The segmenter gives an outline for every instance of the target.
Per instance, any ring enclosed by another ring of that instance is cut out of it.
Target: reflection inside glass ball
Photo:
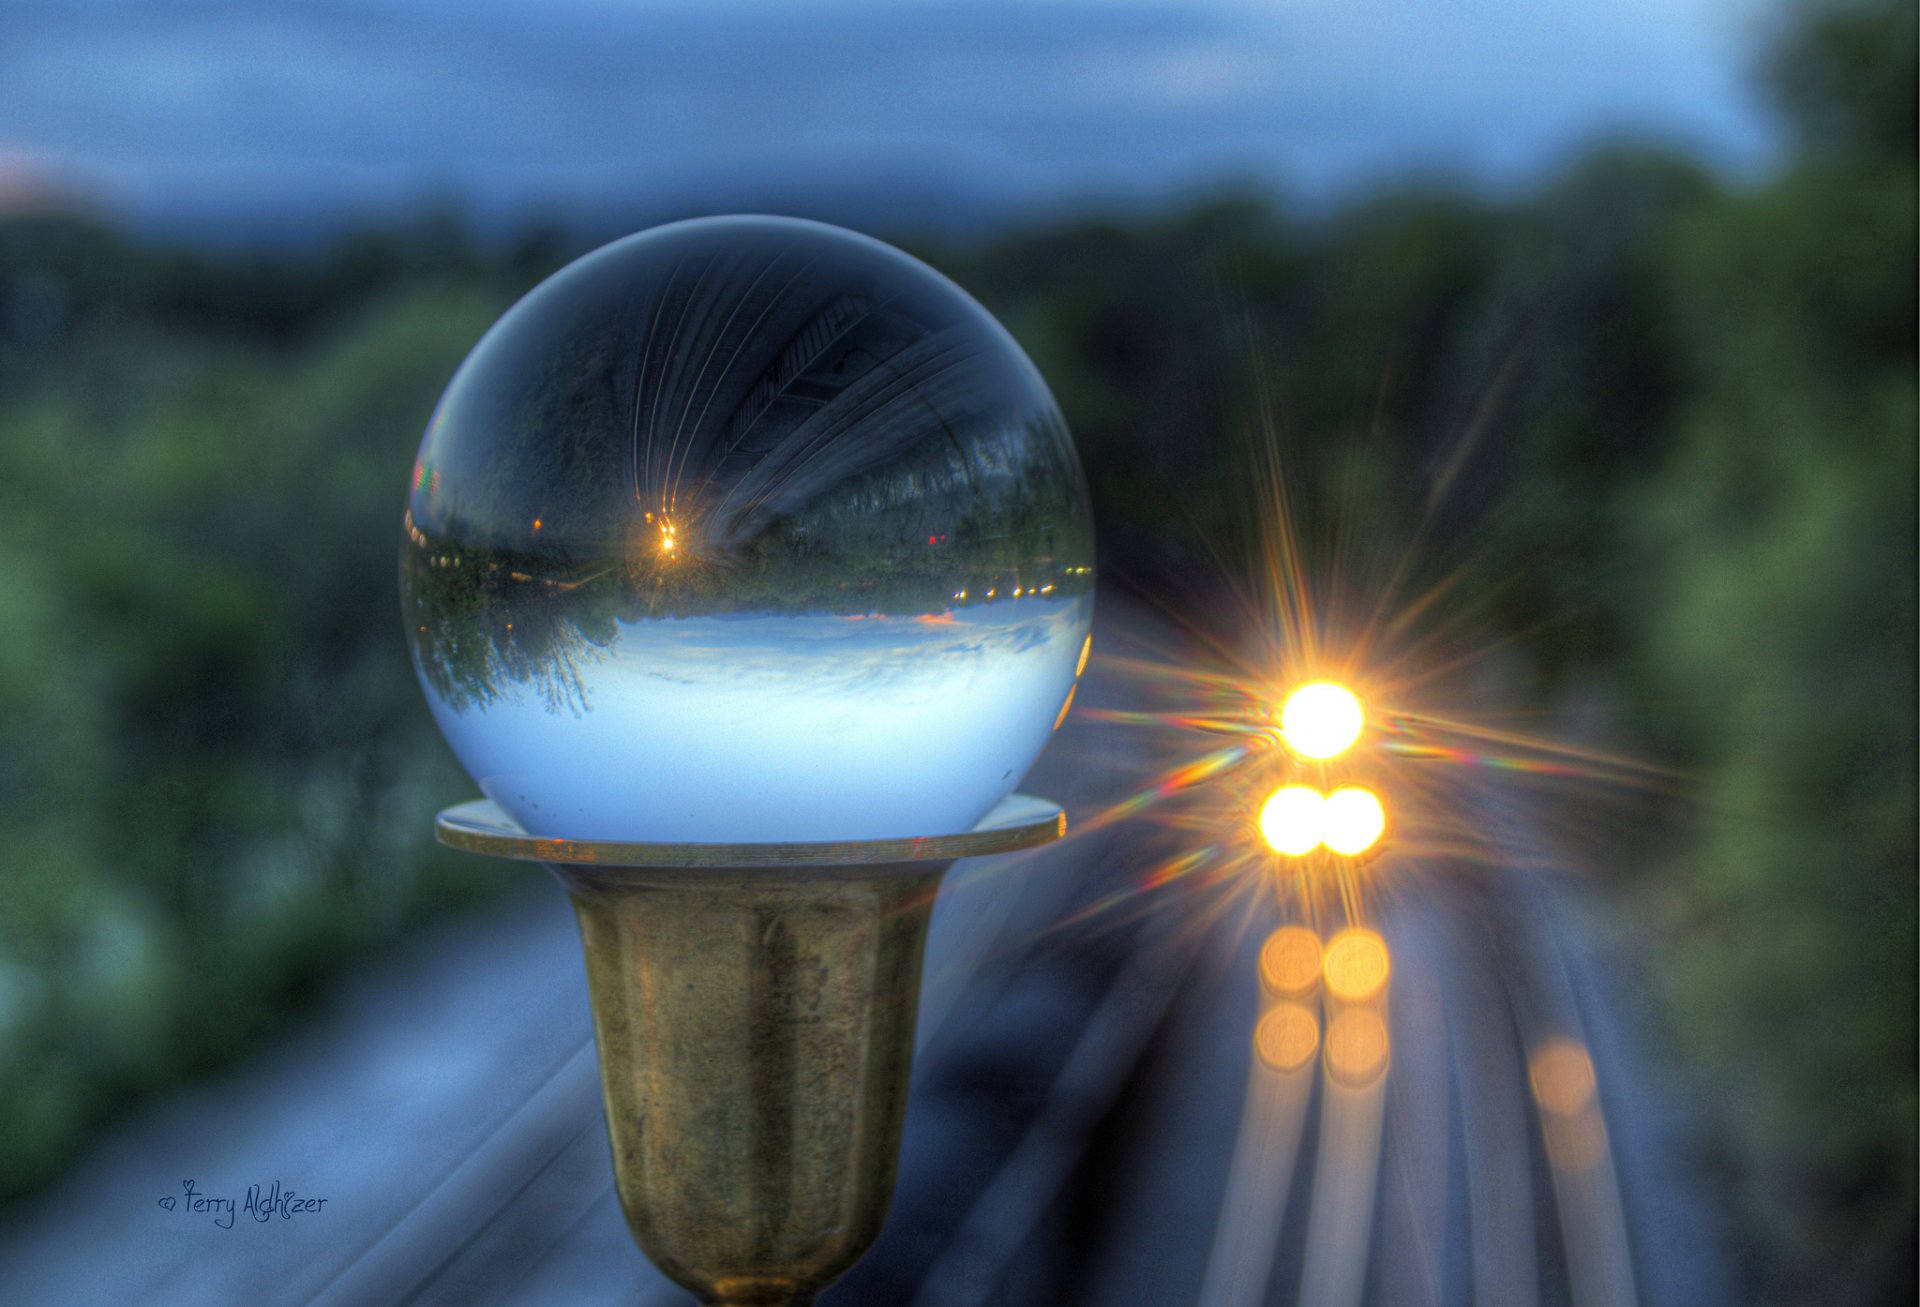
[[[1094,584],[1091,520],[1077,457],[1047,388],[1017,345],[973,300],[929,268],[880,243],[830,227],[782,219],[733,218],[674,224],[619,241],[565,268],[518,303],[474,349],[444,394],[421,444],[404,516],[402,592],[415,664],[440,727],[480,788],[532,832],[575,839],[762,841],[914,836],[967,830],[1021,780],[1060,718],[1085,658]]]

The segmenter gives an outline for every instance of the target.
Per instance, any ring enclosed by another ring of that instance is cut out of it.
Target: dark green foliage
[[[1911,1299],[1915,1187],[1915,913],[1916,441],[1914,18],[1911,6],[1846,4],[1828,7],[1780,55],[1784,96],[1813,149],[1783,177],[1754,194],[1716,198],[1689,214],[1668,243],[1674,317],[1689,363],[1667,453],[1632,525],[1653,586],[1638,648],[1660,691],[1687,710],[1680,740],[1702,780],[1701,817],[1667,891],[1678,1025],[1718,1079],[1719,1122],[1751,1216],[1752,1264],[1776,1273],[1769,1291],[1807,1304]],[[1905,1262],[1905,1281],[1875,1282]]]
[[[1876,0],[1800,0],[1784,8],[1789,28],[1774,48],[1770,71],[1773,90],[1809,153],[1818,156],[1845,155],[1863,163],[1882,163],[1911,169],[1916,153],[1916,67],[1920,60],[1920,23],[1913,5]]]
[[[0,1189],[14,1193],[45,1181],[85,1127],[134,1095],[231,1056],[271,1027],[304,985],[431,910],[472,898],[505,879],[486,867],[435,852],[426,822],[435,803],[465,791],[411,684],[393,586],[397,517],[412,440],[448,371],[509,299],[508,288],[471,277],[414,271],[374,293],[356,277],[295,270],[199,279],[181,272],[194,261],[146,253],[86,227],[0,227],[0,306],[15,307],[0,351],[0,539],[11,562],[0,577],[0,819],[8,836],[0,947],[0,1096],[23,1106],[0,1126]],[[299,332],[268,330],[259,307],[294,302],[313,296]]]

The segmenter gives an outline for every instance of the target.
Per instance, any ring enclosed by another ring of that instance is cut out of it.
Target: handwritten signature
[[[276,1217],[287,1221],[297,1214],[321,1213],[329,1199],[301,1197],[292,1189],[284,1189],[278,1180],[265,1188],[258,1184],[250,1185],[243,1200],[213,1196],[199,1189],[195,1180],[183,1180],[184,1195],[160,1197],[157,1204],[164,1210],[206,1215],[220,1228],[231,1229],[242,1212],[263,1225]]]

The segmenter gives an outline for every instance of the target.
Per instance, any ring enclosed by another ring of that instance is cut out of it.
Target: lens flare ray
[[[1535,999],[1484,958],[1455,957],[1462,991],[1429,946],[1409,1016],[1445,1024],[1413,1042],[1428,1076],[1421,1092],[1395,1092],[1394,960],[1374,922],[1416,893],[1443,902],[1449,882],[1490,869],[1519,872],[1568,862],[1553,828],[1577,809],[1599,820],[1605,807],[1685,794],[1688,775],[1520,721],[1540,700],[1519,656],[1528,634],[1501,620],[1499,576],[1439,538],[1433,523],[1506,399],[1504,380],[1478,409],[1405,524],[1362,523],[1368,504],[1312,502],[1312,466],[1281,454],[1280,426],[1259,372],[1249,531],[1257,565],[1201,609],[1166,614],[1182,632],[1176,648],[1101,652],[1096,671],[1119,693],[1075,711],[1075,721],[1148,739],[1163,768],[1077,827],[1083,836],[1128,819],[1154,822],[1176,846],[1080,909],[1067,924],[1171,910],[1181,931],[1267,936],[1251,968],[1262,1006],[1250,1034],[1248,1094],[1200,1302],[1210,1307],[1266,1301],[1278,1226],[1304,1203],[1308,1226],[1299,1301],[1357,1303],[1370,1285],[1372,1228],[1445,1234],[1391,1195],[1393,1151],[1385,1146],[1399,1100],[1417,1101],[1427,1126],[1447,1113],[1445,1086],[1434,1092],[1432,1063],[1481,1051],[1460,1088],[1473,1193],[1503,1186],[1524,1197],[1545,1174],[1576,1295],[1595,1302],[1632,1303],[1631,1262],[1618,1235],[1619,1199],[1599,1097],[1571,1005],[1543,1023]],[[1474,1283],[1514,1287],[1538,1279],[1530,1230],[1508,1222],[1494,1247],[1481,1234],[1502,1223],[1498,1211],[1473,1226]],[[1488,1012],[1514,1004],[1520,1030],[1515,1048],[1475,1042]],[[1407,1249],[1390,1258],[1394,1277],[1416,1287],[1440,1265],[1433,1248]],[[1437,1192],[1448,1145],[1428,1143],[1422,1191]],[[1303,1146],[1311,1121],[1305,1085],[1318,1109],[1318,1148]]]

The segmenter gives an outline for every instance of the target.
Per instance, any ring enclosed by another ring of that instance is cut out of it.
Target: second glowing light
[[[1335,853],[1353,857],[1374,846],[1384,832],[1385,814],[1379,798],[1370,791],[1356,786],[1343,787],[1326,796],[1307,786],[1291,785],[1276,791],[1262,807],[1259,820],[1262,835],[1275,851],[1298,858],[1323,844]]]

